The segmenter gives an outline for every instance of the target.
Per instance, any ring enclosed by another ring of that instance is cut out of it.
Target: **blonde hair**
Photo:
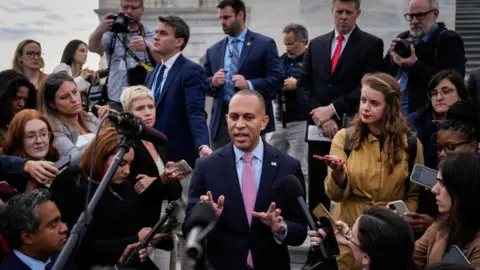
[[[140,85],[135,85],[137,86],[131,86],[125,89],[122,93],[120,99],[123,109],[126,112],[131,112],[131,107],[134,100],[138,99],[149,98],[153,101],[155,102],[153,94],[151,90],[144,86]]]
[[[13,69],[23,74],[24,72],[23,64],[19,61],[19,56],[23,54],[23,50],[25,46],[31,43],[36,43],[41,49],[41,45],[39,42],[32,39],[27,39],[22,41],[17,45],[12,62],[12,69]],[[41,63],[43,69],[43,65],[44,67],[43,57],[39,57],[41,58]]]
[[[368,86],[373,89],[380,92],[384,95],[386,104],[381,122],[381,129],[384,140],[384,144],[382,148],[387,155],[388,159],[388,170],[391,174],[395,166],[401,162],[401,152],[407,152],[407,144],[403,137],[412,133],[401,110],[401,97],[400,88],[396,80],[391,76],[385,73],[375,73],[373,74],[367,74],[363,77],[361,82],[362,86]],[[351,124],[352,129],[351,144],[355,150],[359,149],[363,140],[368,137],[369,131],[368,126],[362,122],[358,112]]]

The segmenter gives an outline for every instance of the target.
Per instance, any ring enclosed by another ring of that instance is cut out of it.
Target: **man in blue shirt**
[[[246,8],[244,2],[240,0],[222,0],[217,6],[219,13],[219,19],[223,30],[227,37],[207,49],[204,66],[207,76],[207,95],[215,97],[211,112],[210,135],[214,151],[230,142],[225,118],[230,100],[237,91],[245,89],[260,92],[266,101],[266,111],[271,120],[263,133],[274,131],[275,129],[271,100],[280,92],[283,85],[283,79],[280,70],[280,62],[275,42],[273,39],[251,31],[245,26],[246,16]]]

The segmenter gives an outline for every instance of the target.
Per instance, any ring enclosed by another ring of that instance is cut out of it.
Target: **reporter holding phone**
[[[405,201],[410,211],[416,211],[418,198],[418,186],[409,182],[408,154],[407,150],[408,146],[407,139],[411,132],[401,111],[400,100],[400,90],[397,81],[389,75],[382,73],[366,74],[362,80],[361,97],[359,111],[353,120],[349,132],[349,139],[347,143],[351,145],[351,151],[348,156],[345,147],[347,130],[343,129],[337,133],[332,142],[330,155],[325,157],[325,161],[329,168],[325,183],[325,190],[330,199],[337,202],[334,212],[334,219],[343,221],[349,226],[353,226],[354,222],[363,212],[366,207],[373,206],[386,207],[388,202],[398,200]],[[350,248],[340,244],[341,253],[337,258],[339,269],[361,269],[360,265],[356,264]],[[421,143],[417,140],[414,164],[423,164],[423,149]]]
[[[442,258],[452,245],[458,246],[465,256],[470,262],[472,267],[480,267],[480,181],[480,153],[459,153],[448,153],[441,163],[440,169],[437,176],[437,184],[433,187],[432,192],[435,196],[439,211],[442,216],[434,222],[420,239],[416,241],[415,246],[414,259],[417,266],[422,267],[431,264],[441,262]]]
[[[130,174],[127,179],[133,186],[140,199],[140,203],[145,213],[145,218],[149,226],[154,226],[159,219],[162,210],[162,202],[176,200],[181,196],[182,186],[178,180],[182,180],[185,176],[175,167],[173,162],[169,160],[170,156],[167,149],[164,145],[155,145],[149,141],[141,140],[134,140],[135,152],[135,157],[130,166]],[[120,98],[124,111],[129,112],[143,121],[146,126],[153,127],[156,120],[156,108],[152,91],[143,86],[132,86],[125,89]],[[165,265],[160,269],[169,269],[169,265]]]
[[[408,224],[399,216],[385,208],[372,207],[364,211],[356,220],[354,224],[350,227],[342,221],[335,222],[338,231],[335,235],[338,243],[341,245],[347,246],[352,250],[355,263],[363,265],[360,269],[365,270],[412,270],[414,265],[413,261],[414,239]],[[310,241],[311,247],[315,247],[325,240],[326,234],[321,228],[317,231],[309,231]]]

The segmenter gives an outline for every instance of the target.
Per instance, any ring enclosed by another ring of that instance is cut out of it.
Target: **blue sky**
[[[30,38],[39,41],[42,45],[42,51],[44,55],[45,65],[45,72],[49,72],[59,64],[62,52],[67,43],[73,39],[79,39],[88,42],[88,37],[100,22],[94,10],[98,8],[98,0],[0,0],[0,70],[2,70],[10,68],[14,52],[18,43],[24,39]],[[90,53],[87,62],[86,67],[97,69],[99,60],[100,59],[98,55]]]

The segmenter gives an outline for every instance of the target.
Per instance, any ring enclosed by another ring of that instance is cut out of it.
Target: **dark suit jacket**
[[[408,105],[409,113],[417,111],[419,109],[424,108],[428,100],[427,98],[428,84],[431,78],[437,73],[442,70],[449,69],[454,69],[463,76],[465,75],[465,64],[466,60],[464,46],[462,38],[455,32],[446,29],[444,23],[438,23],[438,28],[431,35],[428,41],[423,45],[421,50],[417,49],[416,53],[418,60],[412,67],[407,70],[409,78],[407,87],[408,91]],[[399,71],[398,65],[394,64],[390,56],[390,52],[387,52],[384,59],[386,72],[393,76],[397,76]],[[397,36],[397,38],[407,38],[410,32],[406,31]]]
[[[13,156],[1,155],[0,156],[0,172],[3,173],[23,173],[23,169],[25,164],[25,159]]]
[[[142,193],[139,196],[141,206],[144,211],[147,225],[152,227],[156,224],[160,217],[161,208],[163,200],[175,200],[180,197],[182,188],[178,180],[170,181],[164,185],[159,178],[158,178]],[[135,148],[134,153],[134,159],[130,166],[130,172],[128,179],[134,187],[138,180],[135,178],[140,174],[144,174],[153,177],[159,177],[159,172],[154,160],[141,140],[134,141]],[[169,161],[169,156],[165,147],[164,146],[156,145],[157,152],[159,153],[160,157],[165,164]]]
[[[472,69],[469,76],[467,84],[467,87],[469,91],[470,97],[477,101],[477,102],[480,101],[480,66],[476,68]]]
[[[243,76],[252,83],[253,89],[262,94],[266,101],[266,110],[270,120],[264,132],[270,132],[275,130],[273,111],[271,101],[281,90],[283,86],[283,77],[280,68],[280,62],[275,41],[270,38],[248,30],[240,58],[238,73]],[[223,98],[225,90],[223,86],[218,88],[213,88],[211,84],[213,76],[218,70],[224,68],[224,58],[226,49],[228,42],[228,38],[225,38],[207,49],[204,66],[207,78],[206,81],[208,86],[207,90],[207,94],[214,97],[214,102],[212,107],[210,125],[210,134],[212,139],[214,138],[218,129],[219,122],[221,115],[221,109],[224,102]]]
[[[290,268],[290,260],[287,245],[298,246],[304,242],[307,233],[306,223],[296,198],[292,198],[283,187],[285,176],[294,175],[304,184],[304,180],[299,161],[265,143],[264,144],[264,157],[261,180],[254,209],[261,212],[267,211],[272,201],[282,210],[282,215],[286,221],[288,232],[282,245],[275,242],[271,229],[265,225],[260,220],[253,218],[250,229],[246,215],[236,168],[233,144],[230,143],[207,157],[199,159],[190,183],[189,201],[185,223],[187,223],[193,207],[200,197],[210,190],[216,202],[220,195],[225,195],[225,203],[224,208],[215,228],[207,238],[207,259],[214,269],[244,270],[246,265],[248,250],[252,252],[255,270],[272,269],[281,270]]]
[[[203,145],[210,145],[207,123],[207,115],[205,111],[205,95],[207,87],[205,81],[205,72],[201,66],[187,59],[181,54],[168,72],[159,101],[157,101],[155,128],[164,133],[168,138],[167,149],[171,154],[172,161],[178,161],[184,158],[193,168],[195,161],[199,156],[198,151],[199,147]],[[157,67],[147,75],[146,86],[151,89],[157,69],[162,65],[157,65]]]
[[[15,254],[15,253],[11,252],[0,265],[0,270],[31,270],[31,268],[29,267],[18,258]],[[68,270],[76,270],[77,268],[73,265],[67,265],[65,269]],[[51,258],[52,262],[54,263],[58,257],[58,254]],[[54,266],[52,264],[51,267],[46,267],[47,270],[52,269],[50,268]]]
[[[306,54],[304,60],[300,79],[298,83],[297,92],[304,104],[310,111],[315,108],[328,105],[333,104],[339,117],[342,118],[344,114],[351,115],[357,112],[361,89],[361,80],[364,74],[382,70],[383,62],[383,41],[379,38],[363,31],[357,26],[352,32],[334,70],[333,74],[331,74],[331,52],[332,40],[335,35],[334,31],[324,35],[314,38],[310,43]],[[310,117],[309,121],[313,123]]]

